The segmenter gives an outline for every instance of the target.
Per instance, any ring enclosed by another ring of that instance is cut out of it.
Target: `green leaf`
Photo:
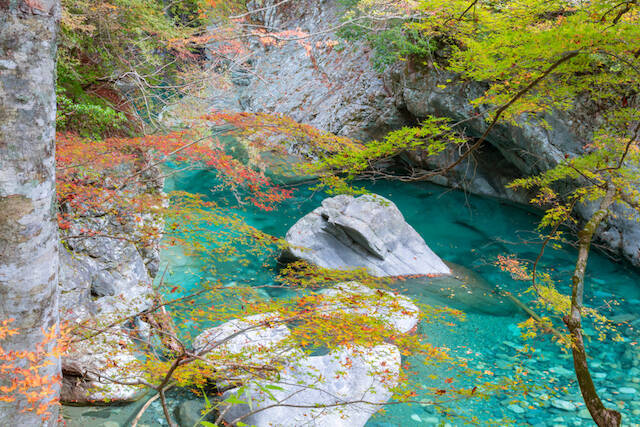
[[[203,394],[205,401],[205,407],[206,409],[210,409],[212,406],[205,392],[203,390]]]
[[[225,400],[226,403],[233,404],[248,404],[248,402],[241,400],[237,397],[235,396],[231,396],[226,399]]]
[[[271,385],[266,385],[263,387],[267,389],[283,391],[285,389],[279,386]]]

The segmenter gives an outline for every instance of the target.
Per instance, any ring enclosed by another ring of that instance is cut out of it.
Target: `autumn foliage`
[[[242,200],[247,201],[264,210],[271,210],[279,203],[291,196],[291,191],[273,185],[263,173],[241,163],[225,152],[224,148],[216,138],[210,135],[201,136],[191,131],[178,131],[163,135],[153,135],[130,138],[109,138],[102,140],[81,137],[70,133],[58,134],[57,176],[57,194],[60,205],[59,222],[61,230],[69,230],[75,220],[108,214],[115,217],[140,222],[143,215],[150,212],[167,213],[168,207],[163,207],[163,195],[152,191],[144,191],[151,181],[161,179],[156,173],[161,164],[170,161],[180,164],[186,164],[188,168],[203,168],[217,171],[222,184],[233,191]],[[158,226],[145,229],[148,238],[160,234],[162,230]],[[85,235],[98,235],[100,230],[85,229],[76,230]]]
[[[2,342],[6,337],[17,335],[19,331],[11,327],[12,319],[5,319],[0,324],[0,374],[4,378],[0,386],[0,401],[9,402],[26,402],[26,406],[22,407],[22,412],[33,411],[46,420],[50,417],[52,405],[58,405],[57,395],[61,378],[58,376],[42,375],[41,370],[53,363],[51,359],[58,358],[64,353],[67,341],[64,333],[60,334],[55,326],[43,331],[44,339],[36,345],[36,349],[29,351],[7,351],[2,346]]]

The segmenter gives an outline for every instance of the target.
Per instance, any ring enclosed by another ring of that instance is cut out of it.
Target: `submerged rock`
[[[205,409],[205,405],[203,401],[197,400],[186,400],[179,405],[176,411],[176,418],[180,427],[193,427],[194,425],[203,426],[199,421],[203,418],[202,414]],[[205,419],[214,418],[209,416]]]
[[[401,362],[399,350],[394,345],[384,344],[370,349],[359,347],[334,351],[328,355],[304,357],[292,364],[281,373],[279,380],[262,384],[248,384],[244,392],[237,398],[247,403],[233,404],[226,408],[224,419],[230,423],[241,417],[244,423],[263,427],[274,426],[293,426],[306,425],[310,426],[355,427],[364,426],[367,421],[392,395],[390,389],[397,384]],[[237,394],[236,390],[227,391],[224,397],[228,398]]]
[[[495,285],[489,282],[471,270],[457,264],[447,263],[451,271],[451,275],[436,277],[412,278],[404,281],[397,285],[405,289],[415,297],[420,296],[420,300],[429,302],[433,304],[441,304],[462,310],[468,313],[474,312],[498,316],[512,316],[521,310],[512,301],[505,297]]]
[[[559,399],[554,399],[551,401],[551,405],[555,408],[560,409],[566,411],[575,411],[577,407],[576,406],[573,402],[568,401]]]
[[[378,277],[408,275],[449,275],[450,271],[443,261],[429,248],[422,238],[404,219],[397,207],[390,201],[378,195],[366,195],[357,197],[342,195],[325,199],[321,206],[299,220],[286,234],[286,241],[291,245],[283,254],[283,260],[301,259],[325,268],[344,269],[366,268],[370,274]]]
[[[338,284],[320,292],[330,299],[318,308],[324,312],[339,312],[366,315],[378,319],[387,325],[394,328],[401,333],[408,333],[416,330],[420,317],[420,311],[411,299],[401,295],[397,295],[392,292],[373,289],[355,282],[347,282]]]
[[[521,406],[514,404],[510,404],[509,406],[508,404],[508,409],[517,414],[522,414],[526,411]]]

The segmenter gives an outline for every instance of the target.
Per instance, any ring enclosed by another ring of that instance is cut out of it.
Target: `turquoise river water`
[[[482,379],[492,378],[499,385],[502,378],[514,378],[518,372],[529,393],[506,391],[497,392],[487,399],[470,398],[449,403],[443,413],[430,405],[388,404],[384,414],[377,414],[367,423],[369,427],[462,425],[466,422],[479,425],[594,426],[581,400],[572,367],[572,359],[546,336],[524,342],[518,324],[528,318],[522,311],[508,309],[497,297],[460,292],[452,298],[448,293],[431,289],[425,279],[402,282],[404,293],[421,303],[457,307],[467,314],[466,320],[450,328],[421,323],[420,329],[434,344],[449,348],[452,354],[467,359],[469,366],[487,373]],[[539,246],[535,230],[539,213],[491,199],[476,197],[430,184],[415,184],[379,182],[367,186],[370,190],[392,200],[410,223],[441,258],[472,270],[491,286],[521,294],[527,286],[527,282],[517,281],[494,265],[497,255],[511,255],[530,260],[535,259]],[[620,323],[617,329],[624,339],[620,342],[596,340],[598,333],[588,321],[585,326],[590,364],[597,389],[607,405],[618,408],[624,415],[624,425],[640,425],[640,345],[635,344],[640,341],[640,275],[630,267],[613,261],[594,251],[590,259],[586,282],[586,302]],[[229,194],[211,191],[216,185],[215,175],[205,171],[176,174],[166,184],[166,191],[179,190],[204,194],[211,200],[226,204],[249,224],[265,232],[281,237],[302,216],[317,207],[326,195],[301,188],[295,195],[275,212],[265,212],[247,205],[235,206],[229,199]],[[192,290],[211,273],[207,265],[216,261],[185,255],[176,247],[162,252],[163,267],[168,264],[166,280]],[[276,261],[273,255],[252,257],[249,265],[234,265],[232,261],[218,266],[230,285],[269,285],[275,281]],[[539,267],[552,270],[552,274],[566,293],[576,253],[573,249],[548,249]],[[453,372],[442,372],[409,357],[416,375],[411,379],[425,387],[448,387],[443,378],[455,376]],[[123,425],[135,410],[97,409],[91,416]],[[165,425],[158,405],[151,405],[140,424]],[[287,297],[287,290],[266,287],[260,291],[267,298]],[[453,385],[471,388],[477,379],[456,377]],[[173,406],[191,397],[178,393],[171,396]],[[535,351],[524,356],[521,351],[526,343],[531,344]]]

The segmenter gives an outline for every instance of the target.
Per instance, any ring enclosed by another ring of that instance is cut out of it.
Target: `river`
[[[500,386],[505,378],[519,380],[518,389],[497,390],[487,399],[474,398],[454,399],[445,405],[391,404],[369,421],[367,426],[413,426],[479,424],[551,426],[593,425],[581,399],[573,371],[571,356],[546,335],[524,342],[518,325],[527,318],[521,311],[505,309],[497,296],[473,290],[453,296],[432,286],[426,279],[403,282],[397,286],[407,295],[422,304],[452,306],[466,312],[466,319],[449,328],[422,323],[419,329],[433,344],[449,348],[452,355],[468,360],[469,366],[485,373],[484,378]],[[540,217],[539,212],[488,198],[482,198],[430,184],[379,182],[367,185],[368,189],[393,201],[410,223],[441,258],[469,269],[484,281],[484,285],[513,292],[526,302],[532,298],[526,293],[527,283],[513,278],[494,265],[497,255],[510,255],[529,260],[535,259],[539,247],[536,225]],[[616,331],[623,337],[620,342],[598,340],[599,331],[587,320],[585,327],[590,364],[597,389],[607,405],[618,408],[624,415],[624,426],[640,422],[640,305],[640,275],[631,267],[613,261],[594,250],[591,256],[586,277],[586,304],[621,322]],[[250,254],[242,264],[236,259],[222,261],[184,252],[178,245],[163,250],[161,272],[167,265],[166,284],[183,286],[182,292],[196,291],[202,281],[221,279],[229,287],[254,287],[262,298],[286,298],[292,293],[275,285],[277,269],[274,253]],[[315,208],[326,195],[300,186],[293,197],[275,212],[265,212],[248,205],[239,206],[228,192],[211,190],[217,186],[215,174],[207,171],[191,171],[172,176],[166,183],[166,191],[180,190],[202,194],[241,216],[248,224],[280,238],[301,217]],[[465,377],[458,372],[428,365],[414,357],[409,357],[414,373],[412,377],[418,387],[444,387],[443,378],[453,378],[453,386],[471,388],[478,379]],[[571,248],[548,248],[538,268],[549,271],[562,291],[567,292],[576,252]],[[110,422],[126,426],[141,402],[123,407],[68,409],[67,413],[76,420]],[[159,405],[152,405],[141,421],[142,425],[165,425]],[[176,407],[195,397],[185,392],[174,392],[169,401]],[[524,351],[528,343],[534,350]],[[194,327],[185,321],[183,328]]]

